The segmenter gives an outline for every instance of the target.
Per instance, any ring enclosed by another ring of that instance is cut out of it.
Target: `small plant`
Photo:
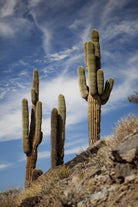
[[[63,166],[59,168],[59,169],[55,171],[55,177],[59,179],[63,179],[68,177],[70,174],[71,170],[67,165],[67,168],[64,164]]]
[[[114,129],[114,133],[111,138],[116,139],[118,141],[122,140],[124,137],[134,132],[135,129],[138,129],[138,118],[135,116],[130,114],[130,115],[124,117],[116,123],[116,127]]]
[[[35,195],[41,195],[42,196],[43,195],[52,193],[52,191],[54,188],[55,180],[53,179],[48,180],[50,181],[45,182],[41,185],[39,190],[37,191],[36,191]]]
[[[62,184],[63,183],[62,180],[66,178],[70,175],[70,168],[65,166],[66,165],[63,165],[56,169],[52,172],[48,179],[47,178],[43,184],[39,186],[35,192],[35,195],[51,195],[49,194],[56,195],[58,191],[58,190]]]
[[[135,93],[134,91],[135,95],[128,96],[128,98],[129,102],[134,103],[138,103],[138,92],[135,91]]]
[[[108,157],[106,152],[105,149],[100,149],[97,153],[93,154],[92,161],[93,164],[100,168],[107,165],[108,163]]]
[[[84,198],[85,194],[85,192],[80,191],[82,190],[77,190],[77,192],[75,188],[71,188],[66,194],[65,196],[59,196],[59,199],[63,206],[77,206],[77,202],[78,203]]]

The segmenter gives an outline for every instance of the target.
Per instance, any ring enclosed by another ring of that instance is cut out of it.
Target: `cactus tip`
[[[99,34],[97,30],[95,29],[94,28],[91,32],[91,40],[95,42],[95,41],[99,40]]]

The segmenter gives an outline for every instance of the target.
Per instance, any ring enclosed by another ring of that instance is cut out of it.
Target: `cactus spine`
[[[64,150],[65,132],[66,114],[66,108],[65,99],[63,95],[61,93],[58,97],[58,109],[54,108],[53,109],[51,113],[51,168],[53,168],[59,165],[63,164],[64,154]]]
[[[86,69],[88,73],[88,78],[89,88],[86,84],[85,70],[82,66],[78,67],[77,74],[78,72],[78,78],[80,91],[82,98],[84,98],[88,103],[88,113],[89,133],[89,145],[91,145],[100,139],[100,130],[101,110],[101,105],[103,105],[108,101],[113,85],[114,81],[113,78],[109,78],[106,82],[105,87],[104,86],[104,73],[102,69],[101,70],[100,52],[99,35],[97,30],[93,29],[91,33],[91,39],[89,42],[85,42],[84,47],[84,57]]]
[[[30,131],[29,130],[29,118],[28,103],[27,99],[23,99],[22,102],[22,146],[23,150],[26,155],[26,163],[25,182],[25,188],[29,187],[32,181],[32,177],[33,171],[34,170],[36,166],[37,156],[37,149],[39,144],[41,143],[43,134],[42,134],[41,130],[42,118],[42,104],[39,100],[39,78],[37,69],[34,69],[33,74],[33,82],[31,92],[32,108],[31,112],[31,116]]]

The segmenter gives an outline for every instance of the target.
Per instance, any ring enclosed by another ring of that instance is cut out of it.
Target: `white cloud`
[[[67,49],[63,51],[60,51],[57,53],[52,54],[48,55],[49,60],[52,61],[57,61],[65,59],[65,58],[70,56],[71,54],[72,53],[77,50],[79,49],[75,46],[74,45],[71,49]]]
[[[49,158],[50,158],[50,151],[44,151],[42,152],[38,152],[38,159]]]
[[[29,6],[30,8],[38,6],[38,4],[42,1],[40,0],[29,0],[28,4],[29,2]]]
[[[106,4],[105,3],[102,16],[102,20],[105,21],[105,19],[109,18],[110,15],[116,10],[121,9],[119,8],[124,7],[127,2],[126,0],[120,0],[122,1],[118,0],[114,1],[115,0],[108,0]]]
[[[83,146],[79,145],[81,146],[73,147],[70,149],[65,149],[65,153],[64,151],[66,157],[66,155],[68,155],[75,154],[73,153],[77,154],[81,153],[81,152],[86,150],[88,147],[88,145],[81,145]],[[50,157],[50,151],[41,151],[43,152],[38,152],[38,159],[42,159],[47,158],[49,159]]]
[[[0,164],[0,170],[4,170],[3,169],[11,167],[12,163],[7,163],[5,164]]]
[[[79,154],[83,151],[85,151],[88,147],[88,145],[82,145],[84,146],[79,146],[69,149],[65,150],[65,155],[70,155],[76,153],[74,154]]]
[[[5,38],[14,38],[18,36],[19,34],[20,36],[21,37],[29,35],[32,29],[32,25],[30,21],[26,19],[20,17],[14,18],[16,17],[11,17],[10,19],[6,20],[1,20],[0,23],[0,36],[4,37]],[[25,30],[23,29],[26,28]],[[18,38],[17,40],[19,40]]]
[[[10,37],[8,36],[13,37],[14,35],[14,31],[9,24],[5,24],[4,22],[0,22],[0,36],[5,37]]]
[[[4,4],[3,2],[3,5],[0,10],[0,17],[3,17],[1,18],[8,16],[10,16],[14,14],[14,8],[17,2],[17,0],[9,0],[11,1],[7,0],[3,0]]]
[[[36,15],[35,10],[31,10],[30,13],[32,15],[34,22],[37,27],[42,33],[42,38],[43,44],[42,42],[43,48],[46,54],[48,54],[50,49],[50,45],[52,36],[52,32],[51,27],[48,26],[48,24],[39,22],[37,17],[37,13]]]
[[[81,41],[84,45],[85,42],[90,40],[91,24],[90,26],[90,24],[87,26],[86,27],[82,33],[81,34]]]
[[[128,36],[130,36],[130,37],[135,35],[138,31],[138,25],[137,20],[125,20],[117,21],[119,20],[115,21],[114,19],[114,21],[109,23],[105,25],[103,25],[103,28],[101,30],[101,35],[102,33],[101,38],[102,40],[106,40],[106,42],[112,39],[114,39],[118,37],[119,35],[123,35],[124,38],[119,38],[121,41],[121,43],[125,42],[127,38],[128,41]],[[105,28],[106,26],[106,30]]]

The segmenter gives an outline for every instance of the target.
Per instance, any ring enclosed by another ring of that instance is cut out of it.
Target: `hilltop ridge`
[[[55,169],[51,169],[38,178],[33,185],[32,188],[35,192],[34,196],[24,199],[20,205],[20,207],[34,207],[38,206],[45,207],[47,206],[52,207],[56,206],[59,207],[105,207],[109,206],[112,207],[126,207],[136,206],[138,199],[138,175],[137,171],[138,167],[138,130],[135,130],[134,132],[124,137],[121,141],[105,139],[104,140],[100,140],[90,147],[85,151],[76,156],[75,158],[61,166],[56,167]]]

